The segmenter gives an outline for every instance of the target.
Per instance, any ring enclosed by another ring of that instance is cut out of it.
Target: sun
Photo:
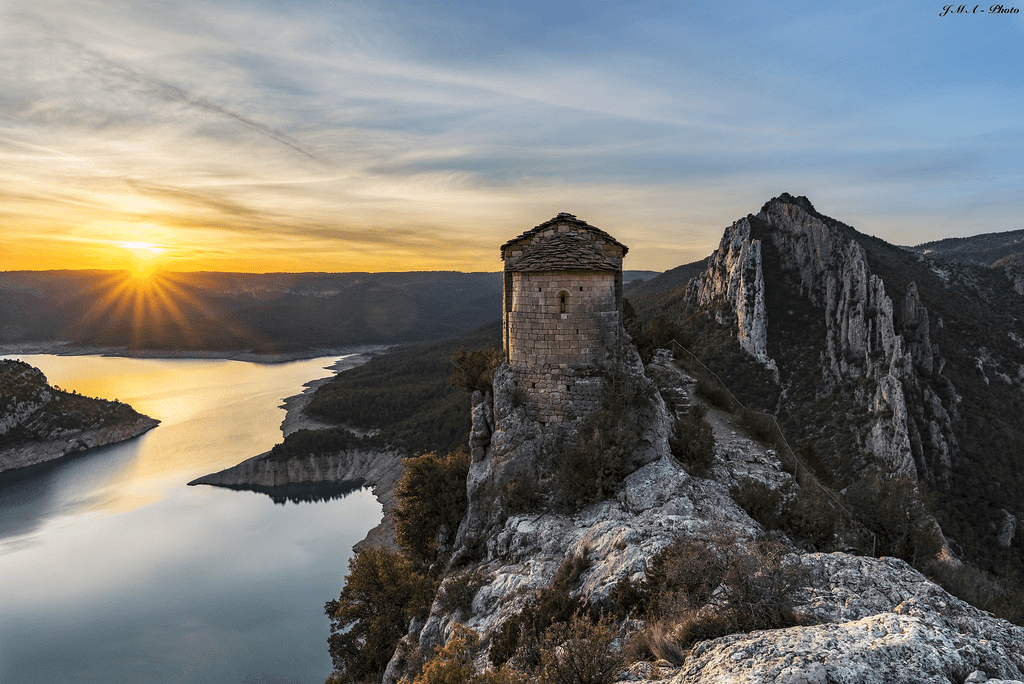
[[[138,279],[146,279],[156,271],[162,261],[161,257],[167,250],[163,247],[152,243],[136,241],[117,242],[118,246],[129,253],[130,269],[132,276]]]

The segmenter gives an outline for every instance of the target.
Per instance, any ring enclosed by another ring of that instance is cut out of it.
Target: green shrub
[[[781,488],[773,488],[758,480],[746,480],[730,489],[730,497],[766,530],[774,530],[780,527],[784,497],[784,493]]]
[[[451,385],[469,393],[476,391],[490,391],[492,386],[494,371],[499,366],[503,359],[502,351],[495,345],[483,348],[467,349],[465,345],[461,345],[451,356],[451,360],[453,368],[451,380]]]
[[[704,374],[699,373],[696,388],[697,394],[714,406],[729,412],[734,411],[737,407],[736,402],[726,388],[718,381],[710,378]]]
[[[647,614],[653,624],[660,620],[672,628],[662,632],[658,649],[667,652],[674,649],[679,652],[696,642],[741,631],[776,628],[794,624],[791,593],[804,579],[799,565],[786,562],[786,549],[781,544],[764,540],[740,541],[733,532],[717,531],[706,540],[681,540],[671,545],[654,558],[648,572],[648,590],[650,598]],[[657,641],[653,632],[647,639],[653,643]]]
[[[542,505],[543,499],[535,474],[520,474],[504,483],[498,494],[498,500],[503,512],[509,516],[537,509]]]
[[[594,412],[586,418],[579,431],[578,439],[574,447],[564,449],[556,458],[553,475],[553,486],[556,506],[568,510],[576,510],[588,504],[611,497],[617,492],[626,474],[626,461],[639,441],[638,435],[624,433],[611,414],[603,410]]]
[[[614,616],[620,620],[632,617],[641,617],[645,615],[647,606],[649,602],[649,595],[643,582],[634,583],[630,577],[622,577],[614,586],[609,593],[609,598],[612,604]]]
[[[461,613],[465,615],[469,614],[472,608],[472,602],[477,592],[485,583],[485,578],[482,572],[477,568],[471,569],[467,568],[458,571],[445,578],[439,587],[436,600],[441,610],[450,615]]]
[[[397,503],[394,512],[396,537],[399,545],[411,559],[425,566],[444,560],[443,555],[449,548],[467,508],[466,480],[470,463],[469,455],[462,450],[442,457],[432,452],[402,460],[404,471],[395,488]]]
[[[898,557],[912,564],[922,563],[936,557],[942,549],[942,538],[926,508],[914,481],[907,477],[888,477],[876,472],[864,476],[845,490],[847,507],[855,512],[858,519],[874,536],[874,555]]]
[[[806,478],[794,497],[790,498],[780,514],[779,526],[793,539],[799,541],[815,551],[834,551],[838,534],[844,529],[850,528],[853,522],[846,513],[833,501],[839,497],[819,483]]]
[[[630,660],[664,660],[676,666],[680,666],[684,664],[688,651],[680,642],[672,625],[661,619],[647,622],[642,630],[632,636],[627,646],[626,652]]]
[[[602,615],[596,623],[588,616],[577,613],[569,621],[554,624],[546,630],[541,655],[540,684],[611,684],[625,665],[625,659],[620,649],[614,646],[617,634],[614,624]]]
[[[712,427],[704,418],[695,414],[681,415],[676,419],[670,443],[670,448],[674,457],[686,466],[691,474],[702,477],[709,472],[714,463],[714,449],[715,443]]]
[[[611,497],[617,492],[623,480],[633,469],[632,456],[640,444],[645,425],[652,413],[655,391],[653,386],[615,366],[601,368],[602,387],[600,408],[586,416],[577,430],[575,444],[556,446],[557,455],[552,476],[552,489],[556,506],[570,511],[591,503]]]
[[[325,603],[325,611],[331,622],[328,643],[334,669],[331,677],[338,682],[379,681],[400,639],[406,634],[411,618],[426,618],[434,594],[435,582],[430,577],[417,571],[412,562],[398,552],[383,548],[367,548],[357,552],[349,562],[349,572],[339,598]]]
[[[741,422],[747,431],[756,439],[765,444],[785,450],[785,441],[773,417],[767,414],[743,408],[739,412]]]
[[[475,680],[476,670],[474,663],[475,653],[479,646],[479,635],[474,631],[455,623],[452,636],[436,656],[425,664],[420,675],[415,678],[412,684],[467,684]]]
[[[971,565],[964,563],[954,563],[944,560],[934,559],[922,565],[921,570],[933,581],[955,596],[995,615],[1019,625],[1024,625],[1024,588],[1021,584],[1019,575],[1010,581],[1002,580]]]

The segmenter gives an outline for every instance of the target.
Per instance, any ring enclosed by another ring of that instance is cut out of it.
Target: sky
[[[500,271],[499,244],[563,211],[573,213],[630,246],[625,268],[663,270],[705,257],[716,247],[724,228],[783,192],[807,196],[821,212],[896,244],[1024,228],[1024,12],[993,13],[989,4],[944,14],[944,0],[746,2],[593,0],[528,2],[228,0],[0,0],[0,270],[86,268],[248,271]]]

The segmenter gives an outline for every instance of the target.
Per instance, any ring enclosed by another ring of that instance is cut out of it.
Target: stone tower
[[[597,408],[600,398],[600,379],[594,372],[612,353],[620,335],[622,303],[622,260],[628,248],[603,231],[568,213],[561,213],[501,246],[504,267],[503,348],[518,388],[525,392],[527,414],[544,424],[571,420]]]

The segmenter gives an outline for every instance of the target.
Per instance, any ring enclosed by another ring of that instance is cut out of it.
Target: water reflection
[[[269,496],[275,504],[283,505],[290,502],[296,504],[322,502],[344,499],[348,496],[365,488],[366,482],[360,479],[336,482],[302,483],[275,486],[245,485],[215,485],[224,488],[239,491],[260,493]]]
[[[127,479],[140,452],[145,436],[133,440],[78,453],[63,459],[0,474],[0,553],[4,552],[5,540],[10,537],[30,534],[49,519],[70,516],[89,511],[102,510],[121,512],[135,508],[146,501],[152,501],[154,497],[139,497],[117,492],[116,483]]]
[[[89,395],[120,399],[163,422],[141,438],[0,477],[0,681],[27,684],[73,681],[80,684],[119,682],[323,682],[331,667],[325,644],[329,626],[322,605],[339,593],[352,546],[380,520],[380,505],[354,482],[334,491],[268,492],[266,497],[212,487],[186,487],[189,480],[233,465],[280,442],[281,398],[297,393],[307,381],[328,375],[329,358],[269,366],[227,361],[180,361],[77,357],[21,357],[44,371],[51,383]],[[276,506],[274,499],[320,502]]]

